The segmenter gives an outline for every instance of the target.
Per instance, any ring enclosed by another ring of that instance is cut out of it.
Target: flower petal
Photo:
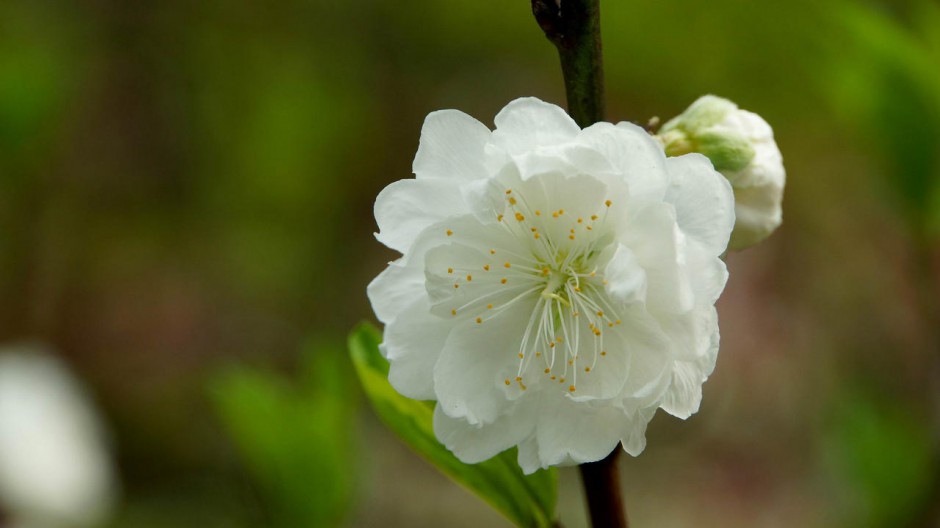
[[[526,153],[540,146],[549,146],[571,141],[581,130],[566,112],[558,106],[544,102],[535,98],[530,97],[513,100],[495,116],[496,129],[492,135],[492,142],[512,154]]]
[[[563,397],[557,392],[543,391],[536,432],[538,447],[538,456],[542,467],[557,465],[569,465],[597,461],[607,456],[615,447],[624,433],[624,417],[622,409],[612,406],[590,405],[580,404]]]
[[[508,403],[503,390],[507,372],[516,372],[517,358],[523,332],[532,310],[520,308],[508,310],[480,325],[471,320],[462,320],[455,324],[443,347],[440,358],[434,369],[433,375],[435,392],[443,412],[454,418],[464,418],[472,425],[495,421]]]
[[[434,429],[436,437],[463,462],[471,464],[486,460],[520,443],[532,434],[536,420],[536,409],[537,397],[516,399],[515,405],[491,423],[476,425],[470,425],[465,419],[449,417],[442,409],[440,403],[434,408]]]
[[[484,167],[484,146],[490,138],[491,132],[485,125],[468,115],[456,110],[441,110],[429,114],[425,120],[421,132],[419,147],[413,163],[413,171],[418,179],[429,178],[438,178],[467,181],[486,177],[487,173]]]
[[[646,273],[640,264],[635,254],[626,246],[618,243],[616,249],[604,272],[607,281],[606,290],[609,295],[618,302],[629,303],[646,300]]]
[[[612,166],[619,171],[626,182],[631,196],[640,199],[657,201],[662,199],[666,189],[666,158],[661,146],[655,142],[645,130],[630,123],[622,122],[615,125],[608,123],[597,123],[583,130],[578,138],[578,142],[591,147],[604,155]]]
[[[427,298],[423,296],[400,309],[400,314],[385,327],[384,342],[380,346],[380,350],[390,362],[389,381],[396,390],[407,397],[423,400],[434,400],[433,372],[434,368],[451,328],[449,321],[431,314]]]
[[[421,232],[429,226],[448,217],[467,213],[468,209],[463,201],[458,187],[451,181],[440,179],[408,179],[395,182],[383,189],[376,199],[374,210],[376,220],[380,231],[375,237],[385,245],[402,253],[406,252]]]
[[[621,242],[630,248],[645,271],[647,278],[647,306],[654,311],[669,313],[681,313],[690,310],[694,303],[694,293],[686,270],[685,237],[676,224],[676,211],[670,204],[649,204],[636,211],[621,235]]]
[[[730,234],[735,222],[734,209],[734,196],[731,186],[723,175],[713,169],[710,161],[704,155],[692,153],[666,160],[670,181],[665,197],[665,201],[675,206],[677,224],[684,233],[691,238],[700,242],[712,256],[718,256],[725,252]]]
[[[407,266],[403,263],[404,257],[392,262],[374,279],[370,283],[367,288],[367,294],[377,318],[384,323],[389,324],[400,311],[401,307],[409,304],[419,297],[424,295],[424,275],[419,267]]]

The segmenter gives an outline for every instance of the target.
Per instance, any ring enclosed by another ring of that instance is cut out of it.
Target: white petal
[[[728,273],[726,265],[718,256],[713,255],[711,250],[706,249],[697,240],[688,240],[686,247],[686,255],[688,263],[687,270],[689,274],[689,279],[695,295],[695,303],[700,306],[713,306],[723,291],[728,279]]]
[[[527,439],[518,445],[518,452],[517,461],[524,474],[529,475],[543,468],[539,457],[539,451],[537,439],[534,434]]]
[[[771,234],[782,222],[782,203],[783,187],[775,184],[769,184],[765,186],[759,186],[740,188],[735,191],[736,202],[735,206],[736,214],[736,222],[729,244],[729,249],[742,249],[753,245],[761,241]]]
[[[691,309],[694,303],[694,292],[691,286],[686,268],[685,251],[685,236],[676,224],[676,212],[670,204],[651,204],[636,211],[628,226],[624,228],[620,241],[631,249],[646,272],[647,278],[647,306],[654,311],[673,313],[682,313]]]
[[[387,186],[377,197],[374,209],[375,217],[380,230],[376,236],[378,240],[387,246],[403,253],[407,251],[421,232],[427,227],[448,217],[460,215],[469,212],[461,197],[459,187],[451,181],[439,179],[429,179],[421,180],[409,179],[395,182]]]
[[[421,133],[420,143],[413,165],[413,171],[418,178],[440,178],[465,181],[487,177],[487,173],[484,167],[484,146],[490,138],[491,133],[489,129],[477,120],[461,112],[454,110],[443,110],[430,113],[425,120]]]
[[[400,308],[400,314],[385,327],[384,340],[381,348],[390,363],[389,381],[396,390],[407,397],[424,400],[434,399],[433,370],[452,326],[449,321],[431,314],[428,302],[424,296]]]
[[[713,306],[709,308],[697,310],[697,318],[698,324],[695,329],[696,337],[696,349],[693,357],[686,356],[685,360],[679,360],[675,362],[672,375],[671,386],[664,395],[661,407],[667,412],[677,417],[684,419],[698,411],[702,395],[702,385],[713,371],[718,354],[720,338],[716,312]]]
[[[697,365],[691,363],[674,361],[671,385],[664,395],[661,408],[668,413],[681,419],[686,419],[699,410],[702,394],[702,384],[705,378]]]
[[[543,400],[540,411],[536,431],[539,458],[542,466],[578,464],[597,461],[607,456],[617,445],[623,435],[625,422],[622,410],[611,405],[590,405],[580,404],[556,395],[561,393],[543,392]]]
[[[434,429],[436,437],[463,462],[471,464],[486,460],[522,442],[533,433],[536,420],[536,408],[537,398],[518,399],[514,406],[492,423],[477,425],[471,425],[463,418],[452,418],[442,411],[440,403],[435,407],[434,418]]]
[[[622,122],[615,125],[608,123],[597,123],[583,130],[578,138],[578,142],[589,146],[604,155],[612,166],[621,173],[629,188],[630,195],[635,198],[649,200],[661,200],[666,190],[665,164],[666,158],[662,148],[641,128],[630,123]]]
[[[725,252],[730,234],[735,222],[734,209],[734,196],[731,186],[723,175],[714,170],[709,159],[700,154],[689,154],[667,159],[667,168],[670,178],[670,183],[664,199],[675,206],[677,223],[684,233],[702,244],[716,257]]]
[[[656,411],[655,407],[640,408],[627,419],[626,432],[621,440],[623,445],[624,450],[634,457],[639,456],[646,447],[646,439],[645,434],[648,424],[653,417]]]
[[[534,150],[537,146],[549,146],[571,141],[581,130],[562,108],[535,98],[530,97],[513,100],[495,116],[496,129],[492,135],[493,143],[503,148],[512,155]]]
[[[492,422],[512,404],[506,397],[504,391],[506,377],[514,377],[517,367],[517,356],[523,332],[531,312],[531,306],[523,302],[480,325],[471,320],[463,320],[455,325],[443,348],[440,359],[434,369],[434,388],[443,412],[454,418],[464,418],[472,425]]]
[[[377,318],[384,323],[390,323],[400,311],[402,306],[406,306],[421,296],[425,295],[424,276],[420,268],[412,266],[406,266],[401,258],[389,264],[367,287],[367,294]]]
[[[617,243],[617,247],[603,274],[608,282],[606,289],[607,293],[614,299],[623,303],[629,303],[646,300],[646,274],[634,253],[627,246]]]

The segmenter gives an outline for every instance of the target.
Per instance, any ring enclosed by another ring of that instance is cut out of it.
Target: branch
[[[583,128],[604,119],[605,106],[599,8],[599,0],[532,0],[532,9],[536,20],[548,39],[554,44],[558,51],[565,83],[569,114]]]

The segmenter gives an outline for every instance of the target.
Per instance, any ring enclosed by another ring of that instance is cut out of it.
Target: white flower
[[[0,351],[0,510],[10,517],[14,526],[47,528],[96,526],[105,521],[111,507],[116,486],[109,454],[104,445],[98,419],[84,393],[64,367],[50,356],[38,353],[29,346]]]
[[[581,130],[561,108],[528,97],[511,102],[495,117],[495,132],[460,111],[448,110],[431,113],[425,121],[413,169],[417,177],[392,183],[378,196],[375,206],[379,240],[404,254],[369,284],[368,293],[377,317],[386,324],[382,350],[390,362],[390,382],[405,397],[437,401],[434,428],[439,439],[466,463],[480,462],[512,446],[519,445],[519,464],[528,473],[542,467],[600,460],[620,442],[634,456],[645,448],[645,428],[658,407],[684,419],[698,410],[702,384],[714,367],[719,337],[714,304],[726,283],[727,271],[719,257],[725,250],[734,221],[732,188],[704,156],[695,154],[667,159],[660,145],[636,125],[600,123]]]
[[[733,186],[736,202],[736,221],[728,249],[741,249],[754,245],[769,236],[782,222],[782,202],[785,177],[781,154],[775,141],[771,127],[757,114],[739,109],[732,101],[709,95],[698,99],[683,113],[665,124],[659,132],[659,137],[669,155],[679,155],[691,152],[700,152],[710,158],[716,169],[723,173]]]

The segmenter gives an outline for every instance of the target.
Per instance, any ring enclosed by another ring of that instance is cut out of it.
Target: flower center
[[[601,271],[611,257],[609,248],[614,240],[612,227],[606,223],[608,211],[614,204],[609,200],[579,208],[550,210],[528,200],[518,191],[505,189],[506,208],[497,217],[495,239],[508,240],[512,243],[489,249],[482,264],[483,276],[478,278],[472,273],[463,273],[465,266],[447,267],[448,274],[454,278],[452,296],[464,302],[450,310],[451,316],[468,315],[481,325],[509,310],[519,310],[529,314],[517,353],[518,365],[515,377],[503,380],[507,386],[515,386],[524,391],[535,376],[543,376],[548,381],[557,383],[573,394],[577,389],[578,376],[591,373],[607,352],[604,345],[605,332],[622,323],[605,290],[606,281]]]

